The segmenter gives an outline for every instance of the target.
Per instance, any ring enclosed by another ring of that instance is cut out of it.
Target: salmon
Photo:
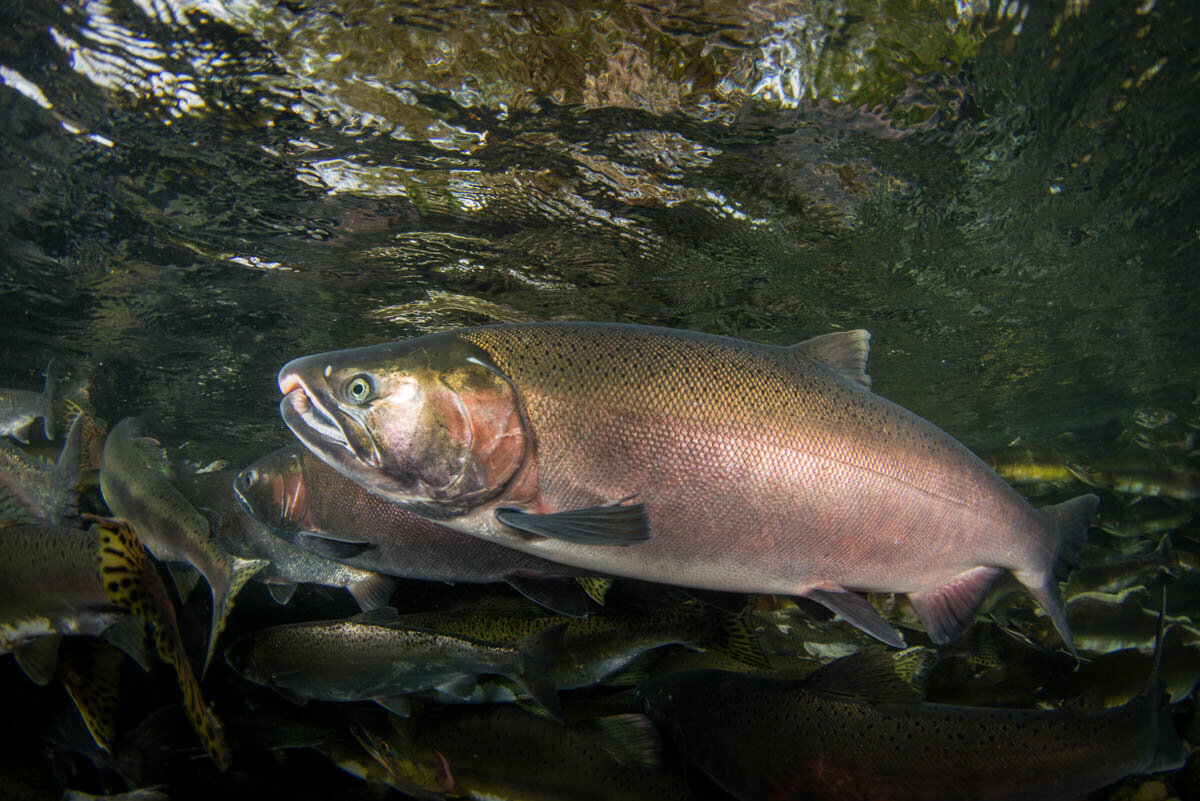
[[[886,644],[900,646],[901,636],[857,592],[905,592],[934,642],[947,642],[969,624],[993,580],[1011,572],[1044,608],[1069,647],[1072,641],[1057,582],[1074,565],[1099,499],[1090,494],[1037,511],[966,447],[934,425],[872,392],[866,371],[867,331],[838,332],[784,348],[688,331],[620,324],[536,323],[459,329],[398,342],[300,357],[283,366],[279,376],[282,418],[302,443],[330,465],[369,490],[453,529],[582,569],[699,589],[796,595],[814,599]]]

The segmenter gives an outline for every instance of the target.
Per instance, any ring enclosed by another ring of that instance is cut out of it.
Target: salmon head
[[[307,356],[286,363],[279,375],[282,417],[297,438],[323,461],[367,489],[394,502],[421,507],[428,516],[451,516],[472,508],[499,493],[524,462],[528,447],[518,392],[483,350],[446,332],[405,341]]]
[[[308,515],[308,493],[302,461],[293,446],[277,450],[261,458],[238,473],[233,482],[234,494],[245,511],[263,525],[276,532],[288,532],[303,527]]]

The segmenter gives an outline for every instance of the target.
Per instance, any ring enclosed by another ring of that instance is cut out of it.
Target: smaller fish
[[[237,471],[224,471],[192,475],[190,482],[181,482],[181,489],[192,503],[207,515],[211,530],[221,549],[234,556],[248,560],[267,560],[269,565],[253,577],[255,581],[265,584],[273,599],[281,605],[288,603],[300,583],[342,588],[349,592],[363,612],[386,606],[399,581],[395,578],[322,557],[279,537],[247,512],[238,502],[232,487]]]
[[[1072,597],[1088,592],[1115,593],[1130,587],[1148,585],[1165,576],[1175,577],[1180,566],[1169,536],[1164,534],[1157,548],[1151,552],[1110,558],[1100,563],[1086,563],[1071,573],[1066,585],[1065,594],[1069,602]]]
[[[564,625],[541,631],[512,645],[500,645],[401,624],[394,609],[384,608],[347,619],[290,624],[263,629],[239,640],[226,648],[226,662],[248,681],[270,687],[291,700],[351,701],[372,700],[399,714],[407,714],[409,694],[437,688],[452,694],[459,685],[468,693],[473,691],[477,677],[486,674],[502,675],[516,683],[555,719],[560,719],[557,691],[549,675],[563,638]]]
[[[131,643],[140,644],[141,626],[131,629],[124,623],[131,618],[153,628],[158,656],[174,667],[184,697],[185,710],[202,743],[222,771],[229,765],[229,754],[219,723],[201,697],[199,685],[184,654],[174,610],[150,558],[126,521],[89,517],[95,524],[87,531],[40,525],[19,525],[0,531],[0,654],[12,652],[25,673],[38,684],[48,684],[58,664],[58,653],[62,637],[80,635],[102,636],[138,660],[141,656]]]
[[[508,706],[448,709],[422,720],[419,725],[392,720],[393,724],[357,725],[351,729],[365,750],[386,770],[392,786],[420,799],[462,798],[484,801],[678,801],[689,798],[683,777],[661,770],[661,745],[648,720],[640,714],[614,715],[560,726]]]
[[[212,596],[211,624],[204,665],[206,672],[215,651],[215,647],[239,592],[252,577],[268,565],[265,560],[247,560],[232,556],[221,549],[212,536],[208,521],[183,495],[167,476],[168,466],[157,442],[145,436],[145,427],[138,419],[130,417],[122,420],[109,432],[104,445],[100,475],[101,490],[105,502],[115,515],[128,520],[144,536],[147,548],[161,561],[187,564],[197,569],[209,583]],[[182,583],[176,574],[181,597],[186,598],[190,589],[189,582]]]
[[[1063,674],[1061,680],[1050,682],[1040,690],[1037,696],[1040,700],[1068,700],[1091,694],[1106,707],[1114,707],[1128,702],[1145,689],[1141,679],[1152,667],[1154,656],[1137,649],[1124,649],[1104,654],[1080,665],[1077,670]],[[1200,647],[1183,645],[1173,629],[1166,633],[1162,658],[1162,684],[1172,704],[1181,702],[1190,697],[1200,679]]]
[[[674,739],[684,759],[740,801],[837,798],[841,801],[938,801],[949,798],[969,798],[975,801],[1071,801],[1129,776],[1177,769],[1187,758],[1160,687],[1160,659],[1156,659],[1144,692],[1122,707],[1095,711],[984,708],[927,703],[896,675],[891,658],[872,647],[831,663],[799,681],[704,670],[673,674],[642,684],[637,693],[647,713]]]
[[[1155,429],[1173,422],[1177,419],[1178,415],[1173,411],[1166,409],[1146,407],[1135,411],[1131,417],[1134,424],[1147,429]]]
[[[1059,487],[1071,484],[1077,479],[1067,468],[1067,457],[1053,446],[1012,446],[979,453],[980,458],[1007,482],[1016,485],[1037,485],[1044,484]]]
[[[1149,653],[1154,649],[1157,613],[1148,608],[1150,595],[1146,587],[1134,586],[1113,594],[1095,592],[1081,593],[1068,600],[1067,613],[1070,621],[1078,626],[1074,631],[1074,641],[1078,650],[1093,655],[1104,654],[1119,650],[1134,648]],[[1185,645],[1200,644],[1200,630],[1186,617],[1167,616],[1167,622],[1179,633]],[[1030,632],[1033,640],[1049,647],[1054,638],[1046,618],[1038,615]]]
[[[54,412],[54,402],[55,386],[57,378],[52,359],[47,365],[45,372],[45,386],[43,392],[39,393],[25,390],[7,389],[0,390],[0,435],[7,435],[23,444],[28,444],[30,429],[34,421],[41,417],[45,439],[52,440],[56,438],[56,428]]]
[[[1087,465],[1069,462],[1067,466],[1071,473],[1086,484],[1125,494],[1143,497],[1162,497],[1191,502],[1200,498],[1200,471],[1180,465],[1149,462],[1130,461]]]
[[[526,597],[558,613],[583,618],[589,609],[584,592],[572,578],[584,572],[451,530],[367,491],[300,446],[289,446],[266,456],[246,468],[233,483],[242,507],[278,536],[316,554],[364,570],[405,578],[456,583],[506,582]]]
[[[31,521],[41,521],[58,526],[76,514],[78,506],[82,425],[78,419],[71,426],[56,463],[52,463],[30,455],[20,448],[4,440],[0,440],[0,516]]]
[[[457,610],[409,613],[397,618],[405,625],[432,629],[490,642],[513,642],[556,626],[567,625],[559,655],[550,673],[559,691],[596,685],[613,676],[648,652],[671,645],[680,645],[695,649],[713,649],[732,656],[748,666],[765,667],[768,662],[745,615],[726,613],[697,601],[644,612],[605,612],[578,619],[542,614],[538,608],[518,599],[497,597]],[[512,700],[512,696],[488,694],[489,700]]]
[[[1101,514],[1096,521],[1097,526],[1112,536],[1127,539],[1160,535],[1186,525],[1194,516],[1188,508],[1174,506],[1156,499],[1145,499],[1117,511],[1108,510]]]

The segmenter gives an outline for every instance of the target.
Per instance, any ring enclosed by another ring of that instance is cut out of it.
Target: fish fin
[[[1072,655],[1077,655],[1058,582],[1059,578],[1065,578],[1073,568],[1079,565],[1079,553],[1082,548],[1088,527],[1095,515],[1099,500],[1095,494],[1086,494],[1056,505],[1044,507],[1040,510],[1049,523],[1055,526],[1059,537],[1058,548],[1052,557],[1053,562],[1041,571],[1016,572],[1016,576],[1047,613]]]
[[[227,580],[220,585],[209,582],[213,598],[209,641],[201,677],[205,675],[215,653],[216,645],[224,629],[237,596],[251,579],[270,564],[268,560],[260,559],[243,559],[239,557],[232,557]]]
[[[398,584],[397,578],[381,574],[373,574],[345,587],[363,612],[387,606],[387,605]]]
[[[1180,567],[1179,559],[1169,533],[1163,535],[1154,553],[1162,560],[1163,568],[1169,575],[1175,576],[1177,571]]]
[[[496,512],[496,520],[519,530],[539,536],[578,544],[616,546],[628,546],[650,539],[649,521],[643,505],[619,503],[547,514],[532,514],[504,507]]]
[[[82,438],[83,426],[80,418],[76,418],[69,428],[67,437],[56,461],[54,469],[55,479],[59,486],[69,490],[70,502],[59,512],[67,517],[74,517],[78,511],[78,490],[81,480]]]
[[[166,451],[158,440],[145,436],[133,439],[133,446],[148,468],[167,478],[171,478],[171,467],[169,458]]]
[[[111,755],[116,734],[122,653],[98,640],[76,638],[60,655],[57,674],[73,701],[86,727],[99,747]]]
[[[150,671],[150,653],[146,643],[145,623],[140,619],[131,615],[125,615],[102,633],[101,638],[109,644],[131,658],[145,673]]]
[[[296,537],[296,544],[306,550],[328,559],[336,561],[354,558],[376,546],[371,542],[341,539],[309,531],[300,531]]]
[[[290,702],[299,706],[306,706],[309,699],[306,697],[289,688],[277,686],[272,686],[272,690],[282,698]]]
[[[873,382],[867,372],[867,362],[869,353],[870,333],[863,329],[858,329],[817,336],[791,346],[791,349],[803,351],[807,355],[832,367],[845,378],[869,390]]]
[[[450,697],[463,701],[470,698],[474,694],[479,683],[477,675],[462,675],[438,685],[435,690]]]
[[[1170,710],[1170,695],[1164,691],[1161,676],[1166,626],[1167,588],[1163,586],[1155,644],[1153,665],[1145,693],[1145,700],[1150,711],[1150,728],[1157,733],[1154,756],[1148,772],[1160,772],[1174,770],[1185,765],[1188,755],[1175,727]]]
[[[412,712],[412,705],[410,700],[407,696],[401,695],[375,697],[373,700],[382,707],[398,717],[405,718],[409,717]]]
[[[735,615],[722,615],[719,623],[703,641],[704,646],[752,667],[765,669],[771,666],[769,660],[763,651],[749,614],[743,606],[743,610]]]
[[[890,646],[900,648],[904,647],[905,643],[899,633],[863,597],[844,589],[812,588],[799,594],[818,603],[839,615],[850,624]]]
[[[563,638],[569,624],[561,623],[528,636],[515,644],[516,649],[523,657],[523,668],[520,675],[513,677],[528,693],[536,703],[544,709],[551,718],[561,723],[563,719],[556,686],[551,676],[551,672],[558,658]]]
[[[53,442],[57,434],[54,410],[57,379],[53,358],[48,363],[45,370],[45,383],[43,397],[44,406],[42,412],[43,431],[46,439]]]
[[[664,764],[664,748],[656,728],[650,718],[640,713],[625,713],[594,718],[579,728],[593,731],[598,738],[598,743],[619,765],[636,765],[651,769],[661,769]]]
[[[18,665],[28,678],[40,686],[46,686],[53,680],[59,651],[64,636],[58,634],[37,637],[14,649],[13,654]]]
[[[268,591],[274,601],[279,605],[286,606],[294,595],[298,586],[296,582],[268,582],[267,587]]]
[[[853,697],[873,704],[896,703],[920,703],[922,699],[919,693],[896,673],[894,657],[880,646],[870,646],[855,653],[838,659],[818,669],[803,679],[802,683],[806,690]]]
[[[908,593],[908,598],[931,640],[936,644],[943,644],[953,639],[973,621],[975,614],[983,602],[993,581],[1004,572],[1002,568],[988,567],[977,567],[962,573],[947,584],[932,590]]]
[[[647,651],[616,671],[604,677],[599,684],[605,687],[616,688],[636,687],[651,677],[650,670],[658,654],[653,651]]]
[[[167,568],[181,603],[186,603],[191,594],[198,584],[200,579],[200,574],[195,568],[188,564],[183,563],[167,564]]]
[[[558,614],[574,618],[586,618],[590,610],[585,590],[572,578],[534,578],[514,575],[506,576],[506,582],[523,596]]]
[[[607,576],[582,576],[574,579],[587,595],[590,598],[598,604],[604,606],[607,595],[613,586],[614,578]]]
[[[150,557],[128,522],[123,520],[85,515],[86,519],[96,522],[100,537],[98,556],[100,574],[111,601],[153,627],[157,653],[162,660],[175,668],[177,682],[183,695],[185,713],[198,737],[219,770],[224,771],[230,766],[231,755],[221,724],[203,699],[198,681],[187,658],[174,609]]]
[[[1069,571],[1079,566],[1079,559],[1088,528],[1095,516],[1100,499],[1095,494],[1086,494],[1056,505],[1046,506],[1039,511],[1056,526],[1059,536],[1059,545],[1052,570],[1059,581],[1065,579]]]

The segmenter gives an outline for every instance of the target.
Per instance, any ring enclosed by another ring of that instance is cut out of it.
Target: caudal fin
[[[213,601],[212,608],[210,635],[201,677],[205,675],[214,655],[219,636],[223,632],[237,596],[254,575],[269,565],[269,561],[260,559],[244,559],[232,556],[229,575],[226,581],[210,581]]]
[[[55,516],[57,523],[65,517],[74,517],[78,510],[78,488],[81,482],[82,426],[81,420],[77,417],[71,426],[54,468],[55,484],[64,491],[65,499],[61,508],[47,511]]]
[[[563,637],[569,624],[563,623],[538,632],[518,642],[516,648],[523,658],[523,668],[521,674],[513,677],[546,712],[554,720],[562,723],[562,715],[556,686],[550,674],[558,658]]]
[[[1056,529],[1058,534],[1058,546],[1051,569],[1045,572],[1041,585],[1026,585],[1032,595],[1047,613],[1073,655],[1075,650],[1058,581],[1065,579],[1071,570],[1079,566],[1079,555],[1083,545],[1088,527],[1095,516],[1100,497],[1089,493],[1063,503],[1042,508],[1041,512]]]
[[[1150,716],[1149,730],[1156,733],[1154,756],[1145,772],[1152,773],[1174,770],[1183,766],[1187,760],[1187,752],[1174,724],[1170,710],[1169,695],[1165,693],[1161,680],[1161,672],[1165,631],[1166,589],[1164,586],[1162,597],[1156,637],[1153,665],[1147,688],[1145,700]]]

